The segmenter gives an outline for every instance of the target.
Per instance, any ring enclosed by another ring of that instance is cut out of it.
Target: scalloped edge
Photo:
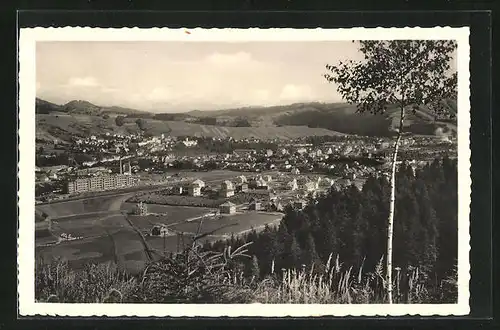
[[[198,28],[188,29],[148,28],[120,28],[58,27],[42,28],[21,28],[19,36],[19,103],[18,136],[19,140],[18,163],[18,310],[19,316],[134,317],[273,317],[348,316],[448,316],[466,315],[470,312],[469,297],[470,265],[469,261],[470,245],[469,223],[471,191],[470,160],[470,138],[469,27],[456,28],[446,27],[423,28],[417,27],[393,28],[291,29],[268,29],[252,28],[244,29]],[[34,294],[34,202],[34,186],[35,122],[34,118],[35,98],[35,43],[43,41],[186,41],[192,42],[211,41],[241,42],[246,41],[318,41],[353,40],[358,39],[456,39],[458,44],[457,56],[458,82],[458,117],[459,233],[458,271],[459,275],[459,298],[457,304],[359,305],[275,305],[265,304],[225,305],[218,304],[208,305],[181,304],[173,305],[149,304],[85,304],[35,303]]]

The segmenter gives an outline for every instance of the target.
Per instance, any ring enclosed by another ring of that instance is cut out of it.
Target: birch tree
[[[436,119],[443,116],[452,117],[454,113],[447,113],[443,100],[456,97],[457,74],[451,71],[451,63],[456,46],[456,42],[449,40],[369,40],[359,42],[359,49],[364,57],[362,61],[353,61],[341,62],[336,65],[326,65],[328,73],[323,76],[330,82],[337,86],[337,90],[346,102],[356,105],[359,113],[385,114],[389,107],[397,107],[397,127],[391,160],[390,190],[391,189],[387,229],[386,266],[386,286],[388,303],[392,303],[392,248],[395,202],[395,177],[398,153],[400,142],[404,132],[405,116],[410,112],[427,116],[431,113]]]

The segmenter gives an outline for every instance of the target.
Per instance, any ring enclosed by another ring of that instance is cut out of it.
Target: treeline
[[[256,256],[260,271],[260,276],[265,276],[275,270],[297,268],[314,263],[316,270],[321,271],[331,254],[338,255],[340,260],[348,267],[352,266],[356,269],[373,270],[385,254],[386,244],[386,228],[389,202],[390,188],[387,178],[381,177],[377,178],[372,176],[367,179],[361,191],[354,186],[341,191],[333,189],[315,201],[311,201],[302,211],[288,207],[280,226],[276,228],[267,227],[260,233],[253,231],[245,236],[205,245],[205,249],[222,250],[227,244],[235,247],[247,242],[254,242],[249,247],[249,254]],[[410,166],[402,163],[397,175],[396,207],[393,249],[394,253],[393,266],[403,273],[418,268],[428,280],[428,285],[438,283],[454,272],[457,260],[457,215],[457,167],[456,160],[445,159],[435,161],[414,173]],[[241,267],[251,267],[250,263]]]
[[[354,134],[368,136],[392,136],[393,134],[390,130],[391,120],[384,116],[375,116],[361,115],[352,110],[352,113],[340,111],[313,111],[307,111],[294,113],[280,116],[275,119],[274,123],[278,125],[307,126],[313,128],[324,128],[339,132],[350,134]]]

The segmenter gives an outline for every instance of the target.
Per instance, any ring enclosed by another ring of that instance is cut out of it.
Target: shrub
[[[116,117],[115,120],[116,125],[120,127],[124,125],[125,121],[125,117],[121,115],[120,115]]]

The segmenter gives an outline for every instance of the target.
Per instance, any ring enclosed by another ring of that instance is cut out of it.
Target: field
[[[148,205],[148,211],[152,213],[156,213],[160,215],[151,214],[142,216],[130,215],[129,218],[136,227],[141,230],[149,230],[156,224],[170,225],[186,221],[198,217],[202,216],[213,211],[212,209],[199,207],[168,206],[158,205]],[[135,204],[127,203],[124,206],[125,209],[130,208]]]
[[[276,138],[285,139],[289,139],[310,136],[338,135],[339,133],[329,130],[321,128],[312,128],[305,126],[258,127],[228,127],[196,124],[179,121],[163,121],[151,119],[144,119],[146,123],[145,128],[145,134],[160,135],[165,133],[174,136],[199,136],[221,138],[231,137],[237,139],[249,138],[270,139]],[[114,118],[105,119],[99,116],[59,114],[52,113],[50,114],[36,114],[36,137],[41,140],[52,141],[55,139],[66,141],[70,139],[72,135],[83,136],[94,134],[104,134],[107,132],[125,134],[138,133],[140,130],[136,123],[134,118],[126,118],[124,126],[117,126]]]
[[[145,250],[156,251],[156,255],[164,251],[173,252],[192,242],[192,238],[197,232],[200,222],[200,217],[214,212],[213,208],[147,204],[149,214],[142,216],[127,214],[136,204],[125,202],[132,194],[128,193],[115,196],[105,196],[39,205],[36,206],[38,220],[43,219],[39,216],[43,213],[49,215],[49,221],[36,221],[35,230],[36,257],[48,262],[54,258],[62,258],[68,260],[72,267],[79,268],[89,261],[98,262],[113,261],[121,268],[133,273],[141,271],[150,259]],[[238,233],[279,221],[282,215],[278,213],[274,214],[257,212],[251,212],[217,217],[217,219],[205,217],[200,232],[210,234],[201,241],[221,239],[233,233]],[[165,237],[155,237],[148,235],[155,224],[163,224],[168,226],[173,235]],[[219,171],[210,175],[217,180],[235,176],[235,172]],[[75,240],[67,240],[68,235]],[[150,257],[155,258],[155,253]],[[177,234],[182,234],[182,238]]]
[[[122,202],[131,196],[131,194],[125,194],[120,196],[105,196],[82,199],[60,202],[40,205],[36,205],[36,209],[38,212],[42,212],[53,218],[57,218],[86,213],[110,211],[118,211]]]
[[[223,215],[219,217],[207,219],[203,220],[201,229],[201,233],[210,233],[210,235],[222,236],[240,233],[254,228],[256,229],[269,224],[280,221],[282,217],[281,213],[248,212],[246,213],[238,213],[230,215]],[[200,225],[201,220],[197,220],[176,225],[169,227],[173,230],[180,232],[195,233]]]

